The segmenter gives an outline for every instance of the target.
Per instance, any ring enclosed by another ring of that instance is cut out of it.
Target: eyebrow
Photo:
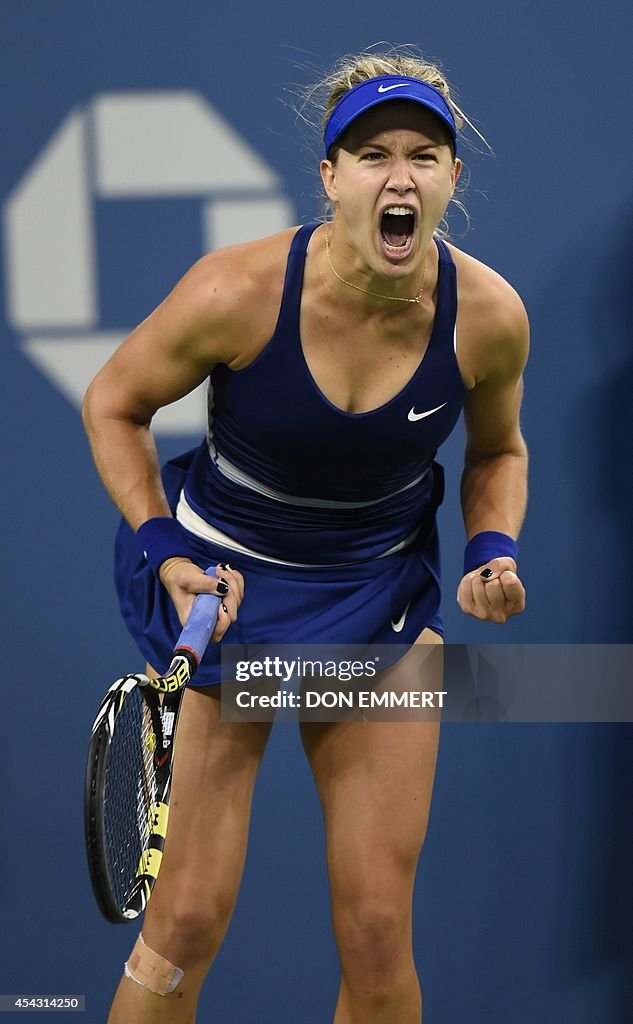
[[[381,150],[387,152],[389,148],[381,143],[371,142],[360,143],[357,148],[360,149],[370,149]],[[440,143],[434,143],[430,142],[413,146],[409,151],[412,152],[419,152],[425,150],[439,148]]]

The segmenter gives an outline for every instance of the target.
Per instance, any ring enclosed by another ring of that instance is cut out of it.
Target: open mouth
[[[415,217],[413,211],[405,207],[392,206],[386,209],[382,215],[380,229],[383,242],[388,255],[402,257],[409,254],[412,247],[415,223]]]

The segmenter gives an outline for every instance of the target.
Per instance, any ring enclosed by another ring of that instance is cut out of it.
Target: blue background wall
[[[531,504],[522,542],[522,572],[529,591],[528,612],[503,630],[463,619],[453,601],[464,541],[456,504],[462,441],[457,434],[443,453],[450,481],[443,519],[446,589],[444,608],[450,640],[479,642],[624,643],[631,639],[631,385],[631,265],[630,6],[613,0],[585,8],[566,0],[509,7],[500,1],[395,7],[372,0],[327,9],[272,2],[214,6],[193,0],[186,5],[36,1],[2,8],[0,120],[3,127],[0,197],[7,203],[70,111],[109,91],[193,89],[213,105],[277,175],[300,221],[318,212],[310,154],[297,146],[304,132],[284,98],[286,88],[310,81],[337,56],[382,39],[414,42],[442,60],[463,102],[494,147],[496,157],[464,153],[473,177],[468,203],[473,227],[459,244],[504,274],[525,298],[533,326],[533,353],[526,379],[525,431],[533,457]],[[134,935],[101,922],[89,891],[82,845],[82,782],[86,741],[97,701],[109,681],[139,662],[116,614],[109,555],[116,518],[93,471],[76,408],[27,355],[8,300],[9,256],[4,246],[0,296],[3,468],[3,696],[0,723],[3,819],[0,989],[4,992],[86,992],[89,1024],[102,1021]],[[632,1014],[631,733],[628,726],[470,726],[444,728],[429,838],[421,862],[416,899],[415,939],[429,1022],[621,1024]],[[280,724],[273,736],[259,780],[245,880],[234,921],[203,995],[200,1020],[318,1024],[329,1019],[337,987],[318,805],[293,727]],[[198,206],[193,199],[96,203],[101,330],[122,330],[142,319],[202,250]],[[189,445],[193,438],[161,436],[165,457]]]

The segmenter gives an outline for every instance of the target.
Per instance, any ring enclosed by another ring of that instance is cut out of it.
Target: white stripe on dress
[[[425,470],[412,481],[400,488],[380,498],[363,501],[349,501],[306,497],[291,495],[271,488],[252,477],[231,463],[223,456],[218,453],[211,440],[208,447],[211,459],[219,471],[234,483],[253,491],[267,498],[286,504],[290,504],[302,507],[322,508],[326,509],[365,508],[385,502],[416,486],[427,476],[431,467],[427,466]]]
[[[298,563],[274,558],[251,549],[237,541],[210,524],[195,512],[188,503],[183,489],[176,510],[176,517],[183,527],[194,535],[209,542],[214,543],[236,552],[273,564],[302,568],[320,568],[358,564],[354,562],[320,563]],[[383,558],[406,548],[414,541],[420,529],[416,528],[408,537],[375,557],[375,559]]]

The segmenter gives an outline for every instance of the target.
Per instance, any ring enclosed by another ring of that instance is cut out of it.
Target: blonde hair
[[[355,86],[372,78],[384,75],[401,75],[418,79],[435,88],[444,96],[453,114],[458,132],[463,128],[466,118],[454,101],[449,83],[438,65],[407,53],[395,52],[391,53],[377,54],[367,52],[357,55],[349,55],[341,58],[333,70],[322,82],[321,86],[330,89],[322,120],[323,130],[334,108],[348,91]]]
[[[358,54],[346,55],[340,58],[329,73],[304,93],[304,101],[298,112],[301,118],[315,128],[319,120],[322,133],[333,110],[346,93],[357,84],[382,75],[401,75],[419,79],[442,93],[454,117],[459,141],[461,142],[463,129],[468,126],[489,150],[490,148],[485,139],[456,102],[454,92],[441,68],[439,62],[426,59],[412,44],[398,47],[391,46],[378,52],[373,46]],[[460,199],[454,196],[451,201],[462,213],[469,224],[469,214]],[[444,219],[436,234],[444,237],[448,236],[448,225]],[[335,142],[328,157],[335,162],[339,146]],[[332,205],[326,199],[325,206],[326,217],[332,213]],[[320,111],[317,119],[306,112],[316,108]],[[466,188],[462,185],[460,193]]]

